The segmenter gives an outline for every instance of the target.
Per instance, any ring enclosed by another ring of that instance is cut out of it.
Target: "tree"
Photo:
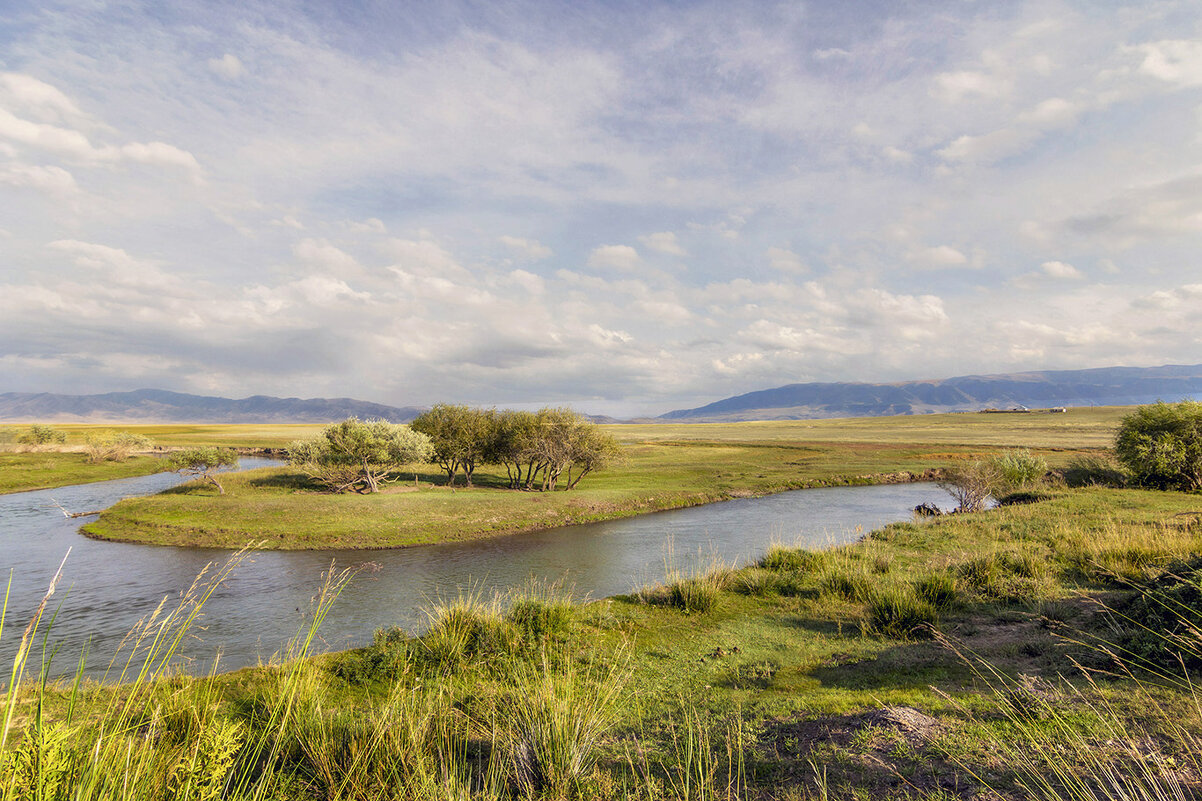
[[[1196,491],[1202,488],[1202,403],[1187,400],[1172,404],[1162,402],[1140,407],[1133,413],[1123,418],[1116,436],[1115,451],[1118,458],[1132,473],[1138,483],[1150,487]]]
[[[411,428],[428,436],[434,448],[434,459],[448,476],[449,483],[453,485],[456,474],[460,471],[464,473],[467,486],[472,486],[472,476],[478,463],[482,463],[491,449],[496,428],[496,412],[466,406],[439,403],[409,423]]]
[[[311,478],[336,493],[350,491],[376,493],[381,484],[388,481],[405,465],[430,461],[434,454],[429,437],[409,427],[378,420],[364,422],[353,417],[326,427],[321,436],[313,440],[293,442],[288,449],[289,463],[302,469]]]
[[[233,449],[209,446],[185,449],[174,453],[164,460],[164,471],[178,472],[182,475],[201,479],[216,486],[220,494],[224,495],[224,488],[214,474],[223,467],[233,468],[238,466],[239,460],[237,453]]]
[[[543,408],[537,413],[538,431],[533,451],[543,477],[542,491],[555,490],[561,477],[566,481],[566,489],[573,489],[585,475],[608,464],[620,454],[620,448],[613,436],[603,432],[591,421],[568,408]]]
[[[153,442],[145,436],[127,431],[106,431],[87,434],[85,438],[85,450],[88,462],[95,463],[106,461],[124,461],[135,451],[148,450],[153,447]]]
[[[982,511],[991,495],[1004,482],[996,465],[992,461],[976,462],[971,465],[944,470],[942,478],[937,482],[937,486],[949,493],[958,504],[956,512],[973,512]]]

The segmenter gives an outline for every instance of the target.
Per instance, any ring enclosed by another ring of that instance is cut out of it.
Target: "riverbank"
[[[1131,580],[1144,582],[1202,546],[1196,495],[1133,490],[1040,488],[1033,504],[884,527],[852,545],[820,553],[775,548],[755,566],[736,571],[719,566],[625,596],[574,606],[548,587],[520,587],[497,603],[477,598],[451,599],[431,610],[430,630],[419,638],[384,630],[369,647],[209,678],[177,679],[115,694],[91,685],[50,690],[47,719],[61,721],[70,700],[79,719],[102,720],[116,697],[139,721],[147,783],[166,776],[201,743],[231,736],[237,758],[223,762],[224,778],[256,787],[272,798],[367,797],[376,789],[424,799],[460,786],[466,798],[544,797],[670,799],[1026,798],[1038,776],[1054,775],[1064,798],[1063,784],[1104,774],[1166,790],[1143,797],[1188,797],[1198,789],[1200,716],[1189,686],[1173,684],[1173,671],[1114,670],[1138,627],[1122,622]],[[79,753],[97,752],[91,737],[120,727],[72,728]],[[540,755],[534,785],[524,790],[532,753]],[[17,712],[32,711],[30,694]],[[929,640],[930,626],[946,641]]]
[[[87,536],[117,541],[198,547],[240,548],[249,544],[260,549],[387,548],[470,540],[611,519],[795,489],[931,479],[933,468],[993,452],[991,448],[945,445],[935,454],[926,444],[692,440],[625,442],[623,464],[590,476],[573,491],[528,492],[506,489],[506,476],[480,468],[472,488],[445,486],[441,475],[426,473],[402,480],[381,493],[332,495],[313,488],[303,476],[287,468],[234,474],[225,484],[225,495],[195,482],[153,496],[123,500],[81,529]]]

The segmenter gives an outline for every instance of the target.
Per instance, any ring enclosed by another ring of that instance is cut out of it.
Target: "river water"
[[[473,542],[370,551],[273,551],[252,553],[210,597],[188,648],[191,672],[207,672],[219,652],[219,669],[228,670],[269,660],[307,621],[324,572],[332,565],[363,568],[340,596],[322,627],[319,648],[329,650],[366,645],[375,629],[396,625],[411,631],[422,628],[429,603],[465,592],[488,596],[528,581],[561,582],[578,598],[598,598],[624,593],[661,580],[670,568],[686,569],[717,559],[740,565],[755,560],[774,542],[818,547],[846,543],[887,522],[909,519],[913,506],[925,501],[946,505],[946,495],[930,483],[800,490],[598,523],[552,529]],[[59,649],[51,671],[55,676],[73,673],[84,645],[88,647],[88,675],[101,675],[127,632],[165,598],[172,606],[206,564],[226,562],[229,551],[102,542],[79,536],[78,527],[94,518],[66,519],[54,503],[74,512],[104,508],[127,496],[155,493],[181,481],[174,473],[0,496],[0,565],[12,569],[12,582],[0,651],[0,665],[9,664],[23,628],[69,548],[62,579],[48,609],[57,613],[49,643]],[[271,460],[241,459],[244,469],[272,464]]]

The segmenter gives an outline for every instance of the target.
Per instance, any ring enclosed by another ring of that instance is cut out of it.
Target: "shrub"
[[[1202,403],[1195,401],[1183,401],[1175,404],[1159,403],[1138,408],[1135,412],[1123,418],[1115,442],[1115,455],[1131,472],[1140,484],[1161,489],[1175,489],[1190,491],[1202,490]]]
[[[133,452],[148,450],[153,447],[153,442],[145,436],[126,431],[107,431],[87,434],[85,438],[85,452],[89,463],[98,463],[106,461],[125,461]]]
[[[1046,461],[1041,457],[1032,455],[1028,449],[1010,449],[992,457],[989,461],[998,478],[999,486],[1011,489],[1018,489],[1028,487],[1039,482],[1047,472],[1048,468]]]
[[[31,424],[29,431],[17,437],[17,442],[23,444],[37,445],[60,444],[66,442],[66,433],[47,425],[39,424]]]
[[[352,417],[341,422],[327,426],[320,437],[306,441],[295,441],[288,448],[289,463],[301,469],[315,481],[336,494],[353,490],[363,493],[378,493],[380,484],[394,479],[401,467],[409,464],[428,461],[435,454],[429,437],[408,427],[379,420],[364,422]]]
[[[996,465],[989,461],[984,461],[965,466],[946,469],[937,484],[942,489],[949,493],[957,503],[957,512],[975,512],[983,510],[992,493],[1003,485],[1001,475]]]
[[[937,623],[938,617],[935,606],[917,594],[910,586],[903,584],[890,584],[871,592],[867,601],[867,617],[869,628],[883,636],[902,639],[931,637],[933,626]]]

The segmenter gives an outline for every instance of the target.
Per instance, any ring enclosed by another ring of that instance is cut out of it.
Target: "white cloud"
[[[587,263],[590,268],[612,269],[623,272],[632,272],[638,270],[641,264],[640,258],[635,248],[625,245],[606,245],[595,248],[590,254]]]
[[[341,275],[361,273],[362,268],[352,256],[334,246],[326,240],[307,238],[297,243],[293,248],[293,252],[297,259],[321,270]]]
[[[772,269],[785,273],[800,274],[807,272],[808,268],[799,255],[788,249],[772,247],[767,249],[766,254]]]
[[[349,231],[355,233],[362,233],[383,234],[387,233],[387,228],[384,222],[378,218],[373,217],[360,221],[347,221],[343,223],[344,227]]]
[[[540,260],[552,256],[552,250],[536,240],[517,237],[502,234],[497,240],[523,257],[532,260]]]
[[[976,266],[971,264],[969,258],[962,252],[948,245],[941,245],[930,247],[912,254],[909,260],[917,266],[938,269],[968,266]]]
[[[11,186],[32,188],[55,195],[66,195],[78,193],[79,189],[72,174],[58,166],[40,166],[20,164],[0,165],[0,184],[6,184]]]
[[[982,72],[966,70],[935,75],[933,94],[943,100],[954,103],[971,96],[981,96],[987,98],[997,98],[1008,93],[1011,87],[1008,81],[997,76],[986,74]]]
[[[74,102],[57,88],[29,75],[18,73],[6,72],[0,74],[0,103],[31,113],[43,119],[79,118],[83,116],[80,110]]]
[[[1060,261],[1047,261],[1042,263],[1040,268],[1044,274],[1052,278],[1065,279],[1078,279],[1082,277],[1081,272],[1076,268],[1070,264]]]
[[[639,241],[649,249],[670,255],[683,256],[688,255],[679,243],[674,232],[659,232],[640,236]]]
[[[232,80],[241,77],[245,72],[245,68],[241,60],[232,54],[227,53],[219,58],[212,58],[207,61],[208,68],[222,77]]]
[[[1138,49],[1146,55],[1139,67],[1140,72],[1163,81],[1183,86],[1193,86],[1202,85],[1202,40],[1162,40],[1141,45]]]

